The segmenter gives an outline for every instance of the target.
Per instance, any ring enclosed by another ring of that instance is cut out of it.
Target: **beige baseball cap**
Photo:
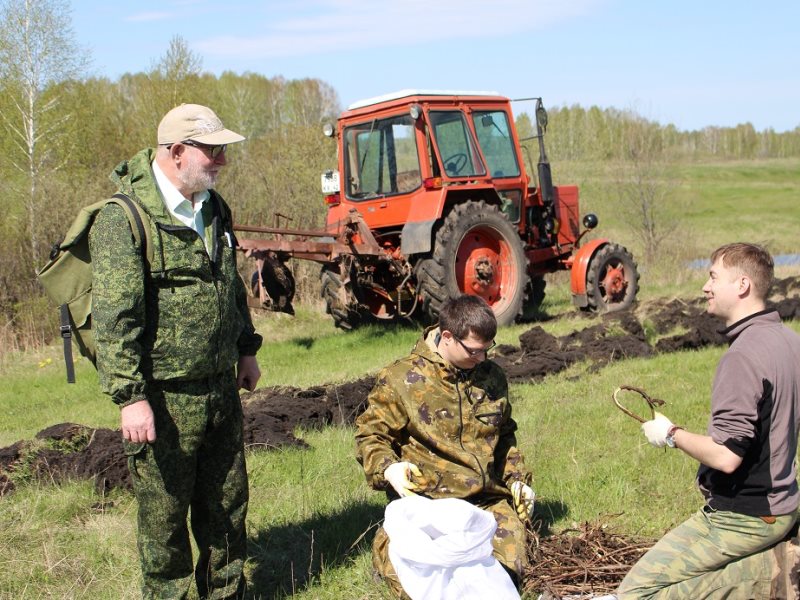
[[[245,140],[245,137],[225,128],[222,122],[210,108],[195,104],[181,104],[168,112],[160,122],[157,133],[159,145],[176,143],[186,140],[192,140],[208,145],[231,144]]]

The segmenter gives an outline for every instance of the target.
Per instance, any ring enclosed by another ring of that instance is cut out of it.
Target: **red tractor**
[[[399,319],[419,315],[434,321],[447,297],[463,293],[482,296],[495,311],[500,326],[533,317],[544,297],[545,273],[570,269],[573,303],[581,309],[602,312],[625,309],[633,303],[638,289],[638,272],[632,256],[623,246],[599,238],[578,246],[583,235],[599,221],[588,213],[579,225],[578,187],[553,185],[543,138],[548,118],[540,98],[524,99],[535,102],[536,134],[526,139],[538,139],[538,185],[526,171],[509,99],[492,93],[405,91],[355,103],[338,118],[338,127],[326,126],[325,134],[338,140],[338,170],[323,173],[322,184],[328,211],[325,232],[238,226],[239,231],[273,234],[273,239],[239,239],[239,248],[257,260],[259,267],[253,277],[254,306],[290,312],[295,283],[285,261],[290,257],[314,260],[322,264],[322,294],[336,325],[347,330],[367,321]]]

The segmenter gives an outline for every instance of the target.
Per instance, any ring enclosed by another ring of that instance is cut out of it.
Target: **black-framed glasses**
[[[482,354],[486,354],[496,346],[496,342],[494,339],[488,347],[484,348],[476,349],[470,348],[464,344],[462,340],[455,336],[452,336],[462,347],[467,353],[470,357],[474,357]]]
[[[185,140],[180,143],[185,145],[195,147],[200,149],[205,152],[207,152],[212,159],[217,159],[220,155],[226,151],[227,144],[217,145],[210,145],[204,144],[190,140]]]

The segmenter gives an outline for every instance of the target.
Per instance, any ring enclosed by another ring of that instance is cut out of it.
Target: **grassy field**
[[[620,384],[636,385],[669,402],[663,413],[695,432],[705,428],[712,375],[723,349],[715,348],[618,362],[596,372],[583,363],[541,382],[511,386],[515,417],[520,425],[519,442],[535,475],[537,511],[547,530],[557,532],[584,521],[602,521],[621,533],[658,537],[698,507],[701,500],[692,483],[697,464],[681,453],[656,450],[645,443],[637,423],[615,409],[610,394]],[[247,566],[254,598],[271,598],[388,600],[384,586],[372,580],[368,542],[383,513],[384,495],[370,491],[354,458],[353,431],[345,426],[318,431],[298,431],[311,448],[250,453],[248,459],[251,493],[248,521],[251,557]],[[86,481],[56,487],[43,482],[26,484],[0,502],[0,599],[95,598],[113,600],[140,596],[135,543],[135,500],[121,491],[100,498]],[[681,186],[692,198],[691,229],[704,232],[704,238],[691,241],[706,255],[715,245],[736,239],[768,241],[774,252],[794,252],[800,217],[796,194],[800,183],[800,161],[733,163],[681,167]],[[258,328],[267,342],[258,357],[264,373],[261,385],[308,385],[349,380],[374,371],[409,350],[419,331],[407,327],[367,328],[350,333],[338,332],[318,309],[302,308],[294,319],[279,314],[257,319]],[[0,447],[31,436],[45,426],[64,421],[116,428],[118,410],[98,391],[96,373],[88,363],[80,361],[77,385],[66,385],[58,346],[8,358],[3,362],[0,401],[4,415]],[[563,276],[549,281],[545,312],[554,318],[540,324],[557,336],[598,322],[573,313]],[[642,279],[640,297],[643,302],[659,297],[696,297],[706,274],[675,265],[673,278]],[[515,344],[527,326],[514,326],[501,330],[497,341]],[[779,276],[798,275],[800,268],[781,268]],[[625,230],[614,225],[613,237],[624,241]]]

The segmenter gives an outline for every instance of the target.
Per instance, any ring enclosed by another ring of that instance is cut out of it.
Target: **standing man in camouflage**
[[[486,357],[493,345],[497,327],[494,312],[479,296],[462,295],[445,303],[440,313],[438,326],[426,329],[411,354],[381,371],[369,396],[367,409],[357,420],[357,458],[364,468],[368,483],[375,489],[386,490],[390,500],[416,493],[429,498],[460,498],[491,512],[498,522],[493,540],[494,554],[519,587],[527,561],[525,523],[532,512],[534,495],[530,486],[531,476],[516,445],[516,424],[512,417],[506,377],[501,369]],[[373,543],[373,564],[398,596],[403,596],[402,588],[388,558],[388,537],[381,527]]]
[[[116,167],[110,177],[120,191],[139,203],[150,217],[149,234],[154,248],[152,264],[145,264],[125,212],[111,203],[100,212],[89,234],[93,266],[93,314],[99,376],[102,387],[120,407],[123,442],[138,503],[138,544],[143,576],[142,596],[147,599],[186,598],[193,575],[201,598],[241,598],[246,585],[242,571],[246,553],[245,519],[248,501],[239,388],[254,389],[260,376],[255,356],[262,342],[249,317],[244,286],[237,272],[230,208],[212,188],[226,160],[226,146],[245,138],[225,128],[211,109],[186,103],[166,113],[158,128],[158,148],[144,150]],[[193,566],[187,520],[190,511],[192,532],[199,550],[197,563]]]
[[[793,529],[800,500],[795,462],[800,424],[800,336],[782,324],[777,312],[764,306],[773,276],[773,260],[763,248],[743,242],[722,246],[711,255],[710,277],[703,288],[708,304],[708,313],[724,318],[730,346],[718,364],[712,389],[711,414],[707,435],[690,433],[659,414],[641,427],[652,446],[677,448],[701,464],[696,479],[707,504],[657,543],[629,572],[617,592],[619,600],[646,598],[670,599],[735,598],[750,599],[796,597],[787,591],[787,581],[797,578],[797,565],[785,566],[795,560],[786,554],[794,551],[790,544],[776,545]]]

